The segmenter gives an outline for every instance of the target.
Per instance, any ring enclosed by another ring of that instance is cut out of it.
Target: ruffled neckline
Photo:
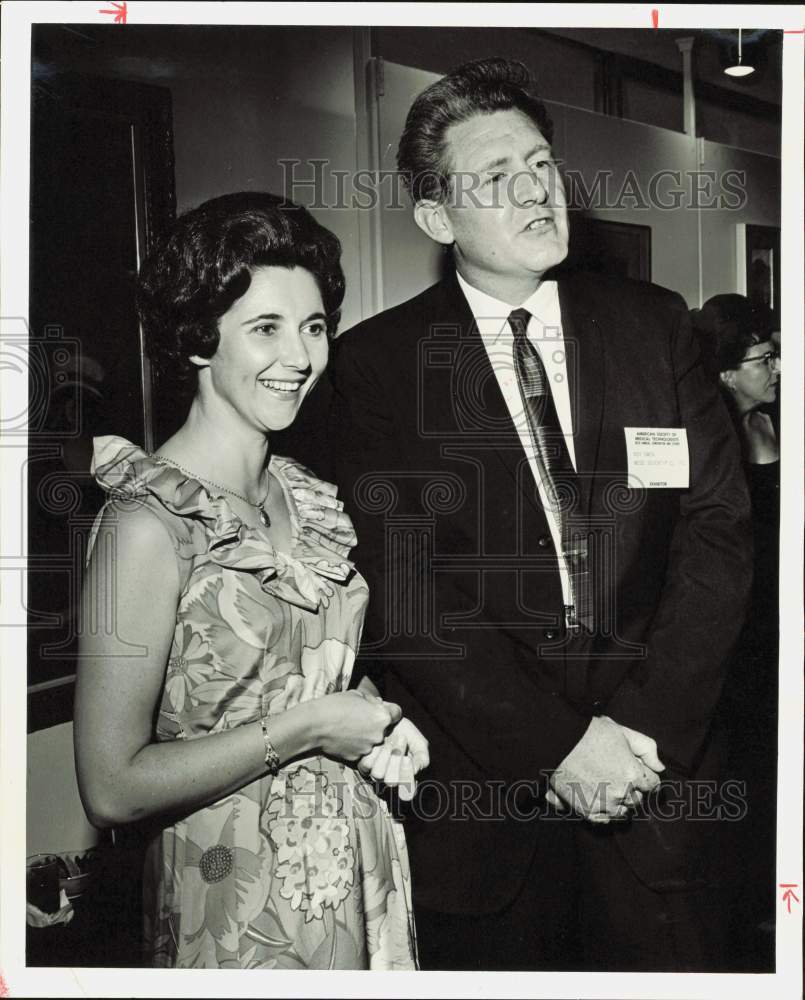
[[[310,611],[328,605],[334,590],[330,581],[345,582],[355,569],[348,556],[357,541],[351,521],[337,497],[337,487],[316,477],[304,466],[286,457],[272,456],[268,467],[282,485],[291,520],[293,544],[290,552],[276,551],[264,527],[247,525],[235,514],[226,497],[119,436],[95,437],[91,474],[112,500],[135,500],[151,496],[174,515],[202,522],[206,530],[208,557],[222,568],[254,573],[264,591]]]

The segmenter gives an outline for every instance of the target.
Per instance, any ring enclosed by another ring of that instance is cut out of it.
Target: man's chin
[[[538,256],[534,268],[539,274],[543,274],[555,268],[564,262],[568,255],[568,244],[558,244],[554,247],[550,248],[546,247]]]

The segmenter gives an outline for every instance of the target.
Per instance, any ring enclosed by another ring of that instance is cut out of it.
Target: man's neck
[[[456,266],[458,273],[469,285],[490,296],[515,308],[519,307],[533,295],[542,283],[543,276],[535,274],[524,276],[508,276],[476,271],[467,267],[465,262],[457,262]]]

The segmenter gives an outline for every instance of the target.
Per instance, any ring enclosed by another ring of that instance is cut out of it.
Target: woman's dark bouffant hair
[[[517,109],[530,118],[549,144],[553,140],[553,125],[545,107],[531,92],[532,82],[527,68],[521,63],[500,58],[492,58],[464,64],[430,86],[417,97],[408,114],[398,149],[397,161],[405,186],[415,204],[423,199],[442,201],[449,195],[451,166],[447,156],[446,132],[452,126],[462,122],[477,114],[488,114],[496,111]]]
[[[314,276],[320,290],[331,336],[336,330],[346,285],[340,263],[341,247],[338,238],[318,223],[306,209],[276,195],[257,192],[244,192],[225,195],[208,201],[181,216],[171,232],[143,264],[138,281],[137,306],[151,355],[157,364],[174,369],[181,380],[189,381],[195,372],[189,356],[211,357],[218,347],[218,321],[249,288],[252,269],[264,266],[303,267]]]
[[[721,294],[711,298],[700,309],[691,311],[691,318],[694,329],[698,336],[703,361],[708,372],[716,379],[721,372],[737,367],[752,344],[768,341],[775,328],[773,317],[769,309],[738,294]]]

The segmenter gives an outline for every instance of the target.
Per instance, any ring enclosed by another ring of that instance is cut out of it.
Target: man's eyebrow
[[[480,168],[481,171],[487,170],[491,170],[498,167],[507,165],[510,161],[510,155],[499,157],[489,162],[483,161],[483,162]]]
[[[494,169],[498,167],[507,165],[511,159],[511,155],[505,155],[488,162],[483,161],[478,171],[486,171]],[[539,152],[546,152],[550,155],[552,155],[551,147],[544,143],[540,143],[529,151],[525,158],[526,160],[530,159]]]

